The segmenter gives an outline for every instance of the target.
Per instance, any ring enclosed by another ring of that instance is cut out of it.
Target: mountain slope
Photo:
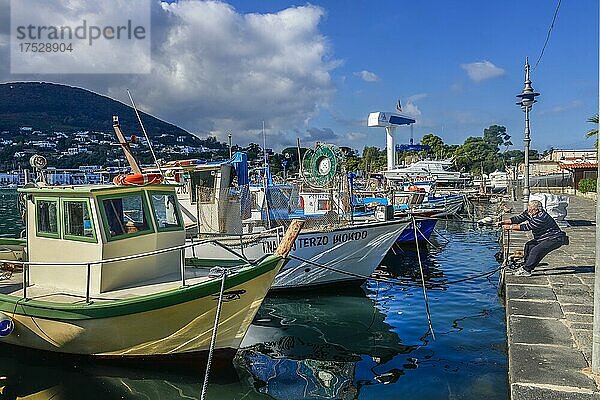
[[[126,134],[137,133],[140,129],[134,111],[131,107],[112,99],[84,89],[57,84],[38,82],[13,82],[0,85],[0,131],[17,131],[19,127],[25,126],[44,131],[53,131],[72,132],[86,130],[112,132],[112,116],[117,114]],[[145,113],[141,113],[141,118],[148,133],[151,137],[165,133],[184,136],[190,135],[188,132],[172,124],[160,120]]]

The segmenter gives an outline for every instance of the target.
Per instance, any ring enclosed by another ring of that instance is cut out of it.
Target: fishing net
[[[347,225],[350,221],[350,203],[347,188],[339,186],[328,190],[318,189],[297,183],[274,186],[267,186],[266,195],[261,195],[265,192],[264,188],[258,188],[259,193],[256,197],[262,197],[262,202],[258,201],[255,203],[260,206],[260,220],[255,222],[266,228],[271,228],[279,226],[287,227],[292,220],[297,219],[305,220],[304,228],[333,229],[342,225]]]
[[[198,186],[196,193],[196,202],[199,232],[238,234],[242,234],[242,220],[246,219],[251,217],[252,201],[248,184],[239,187],[223,188],[217,191],[212,187],[208,187]]]

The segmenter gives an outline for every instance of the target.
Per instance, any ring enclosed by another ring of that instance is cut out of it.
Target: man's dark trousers
[[[534,239],[527,242],[524,247],[525,262],[522,268],[530,272],[534,270],[534,269],[545,256],[552,251],[559,248],[564,243],[563,238],[558,238],[549,239],[541,241],[538,241]]]

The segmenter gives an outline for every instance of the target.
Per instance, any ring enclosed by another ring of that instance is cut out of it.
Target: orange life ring
[[[408,191],[411,192],[423,192],[426,191],[422,188],[420,188],[415,185],[412,185],[408,187]]]
[[[181,160],[177,161],[177,165],[183,167],[196,165],[197,159],[191,159],[189,160]]]
[[[162,183],[163,179],[163,175],[156,173],[151,173],[147,174],[140,174],[118,175],[113,179],[113,183],[117,185],[139,185],[158,184]]]

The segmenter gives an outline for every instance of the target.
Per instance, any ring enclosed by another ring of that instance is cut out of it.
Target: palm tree
[[[598,132],[599,134],[598,128],[599,120],[599,116],[597,113],[596,115],[589,118],[588,118],[587,122],[593,123],[597,125],[596,126],[595,128],[587,132],[586,135],[588,137],[596,137],[595,147],[598,147]]]

